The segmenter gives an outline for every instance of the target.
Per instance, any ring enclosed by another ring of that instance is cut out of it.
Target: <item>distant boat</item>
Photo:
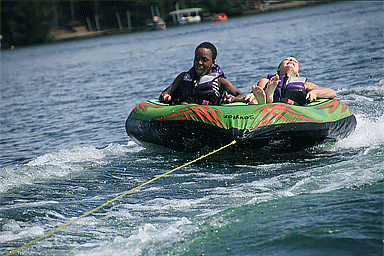
[[[151,31],[158,30],[162,30],[166,29],[166,24],[162,19],[157,16],[153,16],[153,18],[151,22],[147,23],[146,28],[146,30]]]
[[[202,8],[187,8],[189,9],[176,10],[169,13],[173,18],[173,23],[183,25],[193,23],[197,23],[201,21],[201,17],[198,13],[202,12]]]
[[[224,13],[219,13],[221,14],[216,14],[214,18],[213,19],[214,22],[222,21],[226,21],[228,18],[226,14]]]

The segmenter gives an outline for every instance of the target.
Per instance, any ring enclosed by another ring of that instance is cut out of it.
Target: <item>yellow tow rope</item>
[[[43,239],[55,233],[69,225],[89,215],[98,210],[119,199],[140,188],[152,182],[173,172],[189,165],[200,160],[213,154],[227,147],[236,143],[236,139],[230,143],[224,146],[209,153],[189,162],[174,169],[156,177],[130,190],[101,205],[86,213],[80,216],[53,230],[34,240],[16,249],[9,253],[4,255],[5,256],[13,255],[15,253],[25,248],[30,246]]]

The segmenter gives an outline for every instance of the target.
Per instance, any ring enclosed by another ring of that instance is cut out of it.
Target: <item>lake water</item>
[[[349,106],[357,118],[357,129],[351,136],[336,143],[324,144],[309,150],[287,154],[274,154],[266,152],[246,152],[233,154],[230,150],[222,151],[153,182],[131,193],[62,229],[58,232],[20,251],[17,255],[309,255],[383,255],[384,113],[384,35],[383,2],[354,2],[345,1],[304,8],[231,19],[220,23],[205,23],[168,29],[164,31],[143,32],[1,51],[0,155],[0,254],[5,254],[41,236],[155,177],[194,159],[200,155],[179,153],[159,148],[143,148],[137,145],[125,134],[125,120],[134,106],[145,100],[158,97],[161,91],[173,81],[177,74],[191,68],[195,46],[208,40],[218,47],[217,61],[233,84],[246,93],[262,77],[274,72],[282,58],[294,55],[300,62],[300,74],[316,84],[334,89],[338,99]]]

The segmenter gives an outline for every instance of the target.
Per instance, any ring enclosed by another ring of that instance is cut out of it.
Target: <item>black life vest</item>
[[[187,72],[185,74],[178,88],[172,97],[172,104],[180,104],[180,102],[194,103],[198,104],[211,105],[220,105],[224,97],[225,93],[220,87],[218,81],[220,76],[225,78],[224,73],[218,65],[216,64],[213,68],[211,73],[201,77],[196,74],[194,67],[193,67]]]
[[[305,87],[304,85],[307,80],[305,77],[290,77],[286,76],[284,77],[280,77],[279,82],[275,90],[273,98],[275,102],[282,102],[287,103],[293,105],[299,105],[303,106],[307,104]],[[268,79],[269,79],[275,75],[268,75]]]

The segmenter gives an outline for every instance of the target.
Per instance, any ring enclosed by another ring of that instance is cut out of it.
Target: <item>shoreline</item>
[[[128,27],[120,28],[106,28],[100,31],[89,31],[86,25],[79,25],[81,26],[72,27],[72,30],[61,28],[55,28],[51,29],[46,42],[32,44],[14,45],[1,45],[1,40],[0,42],[1,50],[6,50],[8,49],[13,50],[16,48],[48,44],[53,44],[62,42],[94,38],[104,36],[109,36],[140,32],[146,31],[146,27],[132,27],[130,30]],[[245,11],[241,15],[232,16],[232,18],[236,18],[244,16],[250,16],[293,9],[303,8],[315,5],[327,4],[333,2],[342,1],[342,0],[316,1],[305,1],[273,2],[268,2],[264,4],[258,4],[254,6],[249,10]],[[184,26],[186,25],[170,24],[166,26],[170,28],[180,26]],[[202,19],[201,23],[214,22],[210,19]]]
[[[64,41],[75,40],[104,36],[123,34],[139,32],[145,31],[147,27],[136,27],[131,29],[125,28],[121,30],[117,28],[107,28],[106,30],[96,31],[90,31],[84,26],[82,26],[77,28],[75,32],[68,31],[63,29],[53,29],[50,34],[50,38],[52,39],[49,43],[55,43]],[[315,5],[327,3],[328,2],[304,1],[291,1],[291,2],[268,4],[264,4],[260,6],[254,10],[250,10],[245,12],[241,15],[232,17],[236,17],[256,15],[265,13],[305,7]],[[181,26],[183,25],[169,25],[169,27],[174,27]],[[206,21],[202,21],[201,23],[207,22],[211,22],[211,19]]]

